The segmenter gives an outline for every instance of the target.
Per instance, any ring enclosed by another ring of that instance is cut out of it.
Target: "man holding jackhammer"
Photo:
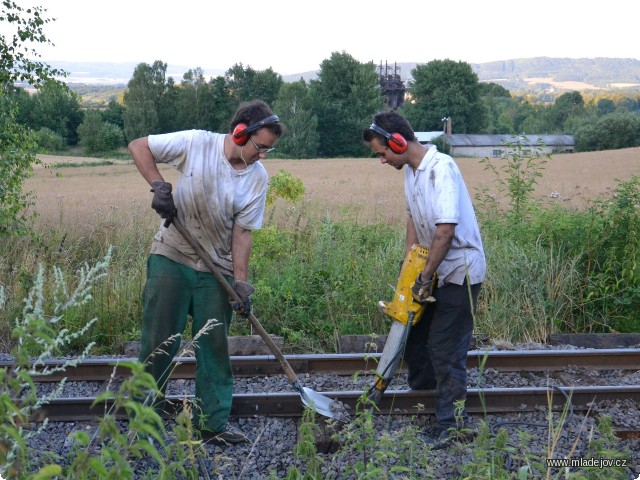
[[[381,162],[404,172],[404,186],[408,217],[406,235],[407,253],[413,244],[420,244],[430,248],[424,269],[416,278],[412,291],[415,300],[426,305],[422,319],[410,331],[403,358],[408,367],[408,381],[412,389],[435,389],[436,403],[436,426],[428,441],[437,449],[448,445],[456,435],[455,431],[465,427],[467,417],[466,412],[456,412],[454,402],[467,399],[467,354],[473,330],[474,317],[479,291],[486,272],[485,257],[478,224],[469,194],[457,165],[451,157],[440,152],[432,145],[423,145],[419,143],[409,122],[395,111],[376,114],[371,125],[363,131],[363,140],[368,143]]]
[[[227,336],[233,311],[242,316],[248,316],[251,309],[250,297],[254,289],[247,281],[253,230],[262,226],[269,176],[260,161],[266,157],[284,130],[279,119],[264,102],[257,100],[239,106],[231,120],[230,133],[223,134],[200,130],[183,131],[139,138],[129,143],[129,150],[140,173],[149,184],[153,193],[151,205],[164,221],[153,239],[147,263],[147,278],[143,295],[143,320],[140,357],[164,394],[172,362],[180,347],[180,337],[186,326],[187,316],[191,315],[196,358],[194,424],[200,431],[202,439],[223,443],[240,443],[248,440],[242,433],[228,425],[233,393],[233,381]],[[209,255],[220,271],[231,284],[241,301],[232,305],[222,285],[208,269],[171,222],[175,215]],[[177,169],[180,174],[174,189],[161,175],[156,163],[165,163]],[[154,406],[161,410],[164,402],[158,401]],[[209,320],[214,320],[207,328],[203,329]]]

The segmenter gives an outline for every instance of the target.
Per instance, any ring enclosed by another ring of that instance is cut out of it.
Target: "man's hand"
[[[170,219],[175,216],[176,210],[172,194],[172,185],[167,182],[157,180],[152,182],[152,189],[151,190],[154,194],[151,206],[160,216],[162,218]]]
[[[239,298],[239,301],[232,301],[231,305],[234,311],[239,315],[245,318],[247,318],[251,312],[252,304],[250,297],[255,291],[255,287],[244,281],[236,281],[233,286],[234,291],[236,292]]]
[[[415,301],[422,304],[435,302],[435,299],[432,294],[435,282],[435,275],[430,278],[426,281],[423,282],[422,271],[417,277],[413,287],[412,288],[412,294]]]

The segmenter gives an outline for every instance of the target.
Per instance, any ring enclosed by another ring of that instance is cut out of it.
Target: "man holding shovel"
[[[203,439],[227,443],[240,443],[248,440],[243,434],[228,425],[233,393],[233,379],[228,349],[227,336],[233,311],[247,317],[251,310],[251,295],[255,290],[247,281],[252,236],[251,231],[262,226],[269,176],[260,161],[266,157],[284,130],[279,119],[263,101],[256,100],[239,106],[231,122],[230,134],[222,134],[200,130],[191,130],[139,138],[129,143],[129,150],[140,173],[151,186],[153,194],[152,207],[164,220],[153,239],[147,265],[147,278],[143,295],[143,321],[140,357],[156,380],[161,391],[165,391],[173,357],[178,353],[181,335],[186,326],[187,316],[191,315],[196,358],[196,365],[194,421]],[[190,245],[170,222],[175,215],[205,250],[223,275],[233,286],[239,300],[230,304],[229,295]],[[156,163],[165,163],[177,169],[179,174],[175,189],[161,175]],[[156,407],[162,408],[161,400]]]

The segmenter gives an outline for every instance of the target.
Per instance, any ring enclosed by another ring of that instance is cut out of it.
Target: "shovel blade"
[[[318,413],[329,418],[335,418],[335,413],[332,408],[333,400],[307,387],[302,387],[302,400],[305,405],[314,409]]]

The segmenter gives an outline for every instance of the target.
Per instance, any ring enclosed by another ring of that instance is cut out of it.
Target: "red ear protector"
[[[275,123],[279,121],[279,117],[276,115],[271,115],[260,121],[255,123],[248,126],[244,123],[240,123],[234,128],[232,136],[234,143],[240,146],[244,146],[247,143],[251,133],[269,124]]]
[[[394,153],[398,154],[402,154],[407,150],[408,146],[406,139],[399,133],[395,133],[391,134],[385,130],[374,123],[372,123],[369,129],[383,136],[387,139],[387,145]]]

